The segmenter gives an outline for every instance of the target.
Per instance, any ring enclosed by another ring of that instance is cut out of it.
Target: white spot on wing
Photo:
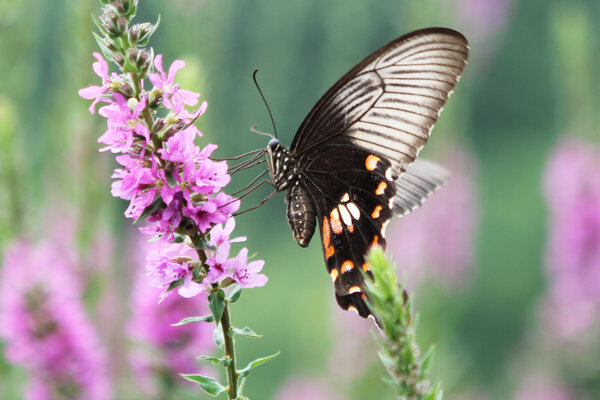
[[[341,215],[341,217],[345,225],[349,226],[352,225],[352,218],[348,210],[345,205],[340,204],[338,207]]]
[[[390,221],[391,220],[387,220],[387,221],[383,223],[381,230],[381,235],[384,239],[386,236],[386,230],[388,225]]]
[[[349,193],[346,192],[341,198],[340,200],[341,202],[345,202],[349,201],[350,197],[349,198]]]
[[[390,166],[385,172],[385,176],[388,181],[393,181],[393,178],[392,169]]]
[[[359,220],[360,216],[360,211],[354,202],[349,202],[346,206],[354,218],[355,220]]]

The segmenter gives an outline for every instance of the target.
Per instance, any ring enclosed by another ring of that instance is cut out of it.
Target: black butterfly
[[[359,269],[369,270],[364,257],[372,245],[385,246],[384,227],[393,214],[404,215],[420,206],[427,197],[446,182],[447,175],[444,169],[431,162],[414,159],[426,142],[442,108],[466,66],[469,48],[465,36],[453,30],[444,28],[429,28],[410,33],[394,40],[370,55],[335,83],[316,104],[302,123],[289,150],[273,138],[266,149],[268,169],[273,184],[278,192],[286,190],[287,218],[296,241],[303,247],[307,247],[318,222],[326,265],[334,283],[337,302],[344,309],[355,309],[363,318],[370,314],[363,291],[363,278]]]

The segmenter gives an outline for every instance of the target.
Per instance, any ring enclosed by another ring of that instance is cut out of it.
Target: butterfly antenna
[[[261,90],[256,78],[256,75],[259,70],[255,69],[253,73],[253,80],[258,91],[266,107],[272,123],[274,130],[275,134],[275,138],[278,138],[278,136],[275,124],[274,119],[269,106]]]
[[[277,138],[272,135],[268,133],[259,131],[256,129],[256,125],[254,125],[249,129],[253,132],[260,135],[267,136],[274,139]]]

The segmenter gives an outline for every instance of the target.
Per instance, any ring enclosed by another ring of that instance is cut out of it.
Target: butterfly
[[[289,149],[273,138],[265,150],[267,166],[271,181],[277,192],[286,191],[287,218],[295,239],[301,247],[307,247],[318,225],[326,267],[333,281],[336,300],[341,308],[354,310],[364,318],[371,314],[366,302],[362,270],[369,272],[365,257],[372,245],[385,246],[384,228],[393,215],[405,215],[418,207],[449,179],[445,169],[429,161],[415,159],[425,144],[442,109],[466,66],[469,49],[467,40],[461,33],[447,28],[428,28],[409,33],[394,40],[372,53],[335,83],[320,99],[302,122]]]

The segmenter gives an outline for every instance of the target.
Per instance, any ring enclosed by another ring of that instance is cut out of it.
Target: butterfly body
[[[295,239],[303,247],[307,247],[318,224],[326,266],[334,285],[337,302],[344,309],[353,309],[364,317],[370,315],[363,287],[363,272],[370,269],[364,258],[373,245],[385,246],[384,229],[392,215],[405,215],[421,205],[427,197],[447,181],[447,171],[433,163],[415,159],[428,138],[442,108],[464,69],[468,53],[467,41],[460,33],[446,28],[429,28],[405,35],[389,43],[373,53],[352,69],[330,88],[311,110],[300,127],[289,149],[273,138],[265,151],[271,180],[277,191],[286,191],[287,217]]]

